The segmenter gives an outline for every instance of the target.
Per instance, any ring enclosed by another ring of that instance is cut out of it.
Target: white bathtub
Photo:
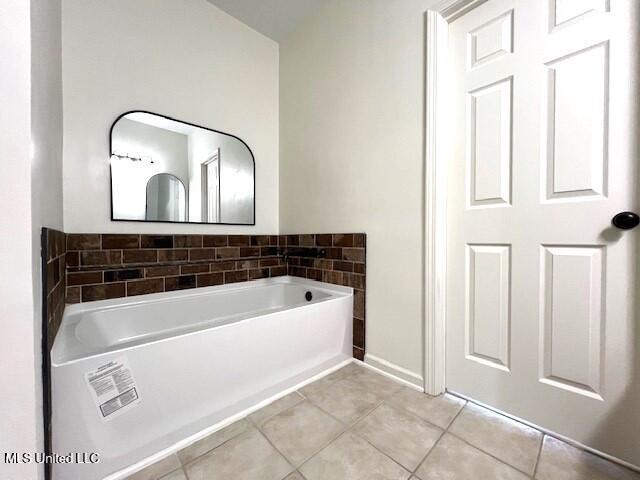
[[[53,449],[55,453],[98,452],[101,462],[94,464],[54,464],[53,480],[91,480],[119,476],[117,472],[161,452],[168,452],[200,437],[213,425],[263,402],[327,369],[337,366],[352,357],[352,289],[293,277],[281,277],[235,284],[85,303],[67,307],[52,350]],[[120,381],[121,390],[99,398],[95,392],[103,392],[102,372]],[[101,403],[111,395],[119,394],[117,399]],[[308,291],[312,300],[304,298]]]

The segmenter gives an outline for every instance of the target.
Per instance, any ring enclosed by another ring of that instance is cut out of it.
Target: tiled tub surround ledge
[[[92,465],[54,465],[54,478],[69,480],[98,480],[191,437],[223,420],[289,389],[321,372],[351,360],[352,288],[293,277],[279,277],[234,284],[151,294],[140,301],[140,297],[111,299],[67,306],[52,352],[53,416],[54,445],[57,451],[93,451],[101,453],[101,463]],[[105,412],[92,400],[85,376],[94,370],[111,371],[118,362],[131,371],[135,383],[129,386],[140,402],[104,421]]]
[[[432,397],[404,386],[376,373],[359,362],[354,362],[317,380],[232,423],[129,476],[128,480],[354,480],[382,479],[397,480],[486,480],[640,480],[640,475],[513,420],[449,394]]]
[[[354,288],[353,323],[353,357],[363,360],[365,351],[366,235],[357,233],[324,234],[250,235],[157,235],[135,234],[66,234],[66,303],[75,303],[226,284],[289,275]],[[287,254],[286,263],[282,257]]]

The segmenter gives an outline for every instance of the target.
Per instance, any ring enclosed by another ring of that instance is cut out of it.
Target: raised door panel
[[[541,253],[542,287],[541,292],[541,316],[540,381],[576,393],[596,398],[601,398],[603,348],[604,306],[604,271],[605,249],[600,246],[543,246]]]
[[[512,88],[513,78],[510,77],[469,92],[468,97],[468,127],[467,134],[468,156],[468,177],[467,193],[469,208],[510,206],[511,200],[512,120]]]
[[[549,22],[550,30],[569,24],[579,19],[592,12],[597,11],[605,12],[609,10],[609,0],[548,0],[550,5],[549,12]]]
[[[503,14],[476,28],[468,33],[469,68],[474,68],[481,65],[513,52],[513,9]]]
[[[555,60],[546,64],[547,70],[546,138],[546,157],[543,161],[543,201],[565,201],[591,199],[598,199],[607,196],[608,144],[608,43],[605,42]]]
[[[510,245],[466,245],[466,354],[467,358],[489,366],[503,370],[509,370],[510,344]]]

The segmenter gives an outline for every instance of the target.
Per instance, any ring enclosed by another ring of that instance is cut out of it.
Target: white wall
[[[237,135],[251,147],[256,159],[256,227],[171,225],[170,232],[219,233],[251,232],[272,234],[278,230],[278,45],[203,0],[63,0],[63,89],[65,124],[64,135],[64,196],[65,230],[69,232],[169,232],[164,224],[111,222],[109,202],[109,128],[119,114],[133,109],[146,110]]]
[[[34,452],[43,448],[42,419],[41,350],[41,311],[40,226],[62,227],[61,153],[62,130],[60,44],[60,0],[7,0],[0,3],[0,71],[8,73],[0,76],[0,101],[3,113],[0,117],[0,177],[6,180],[0,192],[0,200],[7,213],[0,218],[0,299],[2,305],[0,347],[0,376],[3,385],[0,406],[0,452]],[[2,462],[0,466],[0,478],[43,478],[43,467],[33,464],[8,465]]]
[[[423,122],[424,16],[429,0],[326,0],[321,8],[280,45],[280,156],[280,232],[367,232],[367,312],[366,347],[368,353],[422,376],[423,256]]]

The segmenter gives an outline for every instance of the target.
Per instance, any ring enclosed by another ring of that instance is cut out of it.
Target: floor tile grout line
[[[443,430],[441,434],[434,444],[428,451],[420,461],[416,467],[411,473],[411,475],[416,476],[416,473],[425,462],[429,456],[435,449],[441,441],[447,432]]]
[[[547,435],[543,433],[538,450],[538,452],[535,464],[533,473],[532,478],[536,478],[535,477],[537,474],[538,469],[542,453],[542,451],[545,439]]]
[[[284,478],[292,473],[292,472],[297,470],[297,467],[285,456],[283,452],[280,451],[270,440],[260,429],[256,427],[256,429],[258,432],[267,442],[292,468],[289,472],[286,473]]]
[[[448,432],[449,428],[450,428],[466,406],[467,403],[465,399],[465,402],[452,419],[446,428],[441,430],[443,431],[440,436],[434,444],[429,450],[418,464],[414,471],[413,470],[412,475],[417,476],[416,473],[425,462],[429,456],[435,449],[444,437]]]
[[[248,426],[246,429],[229,438],[218,445],[197,456],[185,463],[183,463],[178,455],[179,452],[187,448],[192,445],[198,442],[197,441],[182,449],[181,449],[174,453],[178,459],[178,461],[186,473],[186,467],[194,463],[198,460],[216,450],[229,442],[234,439],[249,432],[254,427],[257,431],[257,427],[251,422],[249,422],[247,417],[242,417],[234,422],[212,433],[208,436],[199,440],[202,440],[208,437],[229,427],[234,424],[243,420],[247,420]]]
[[[455,423],[455,421],[470,404],[483,409],[483,410],[487,410],[518,424],[531,428],[542,435],[540,449],[544,438],[545,434],[539,430],[528,426],[511,418],[488,409],[471,401],[453,394],[450,394],[465,401],[466,402],[462,409],[458,413],[447,429],[446,432],[470,446],[488,455],[502,463],[522,473],[531,478],[534,478],[536,467],[537,469],[537,464],[541,450],[538,450],[536,459],[536,463],[534,466],[534,475],[526,472],[502,459],[498,458],[494,454],[490,453],[483,448],[470,442],[454,432],[450,431],[451,426]]]
[[[293,408],[306,400],[308,400],[297,390],[277,399],[243,418],[246,418],[254,425],[259,429],[263,425],[269,421],[276,416]],[[271,415],[264,419],[259,423],[257,423],[251,418],[253,414],[258,412],[263,409],[295,393],[301,398],[297,402],[272,415]]]
[[[452,432],[448,431],[447,433],[471,447],[479,451],[505,465],[525,475],[531,479],[532,475],[521,469],[515,466],[510,464],[506,461],[497,457],[493,454],[485,450],[477,445],[471,443],[467,440]]]

